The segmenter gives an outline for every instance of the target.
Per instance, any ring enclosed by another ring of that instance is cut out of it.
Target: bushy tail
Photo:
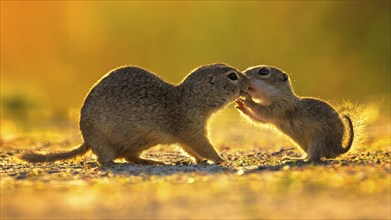
[[[349,149],[344,148],[343,153],[346,153],[350,148],[356,149],[362,147],[361,144],[365,141],[367,137],[366,136],[365,131],[367,124],[368,113],[364,110],[364,106],[360,104],[349,102],[351,101],[344,101],[342,104],[337,107],[337,111],[345,118],[348,123],[346,123],[346,127],[350,129],[349,133],[353,132],[353,129],[350,128],[352,123],[354,130],[354,139]],[[349,146],[349,143],[346,145]],[[350,118],[350,123],[349,121]]]
[[[69,159],[77,156],[85,154],[89,149],[89,148],[85,142],[78,147],[68,152],[56,152],[44,154],[42,154],[31,152],[24,153],[20,158],[23,160],[33,163],[44,162],[53,162],[53,161]]]
[[[343,117],[347,120],[348,124],[349,128],[348,126],[349,132],[349,140],[347,144],[347,146],[342,148],[341,153],[343,154],[349,151],[353,143],[354,135],[353,124],[349,116],[344,115]]]

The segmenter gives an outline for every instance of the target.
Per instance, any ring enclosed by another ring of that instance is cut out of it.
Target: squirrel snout
[[[247,91],[241,91],[240,94],[241,97],[250,98],[251,96],[249,92]]]

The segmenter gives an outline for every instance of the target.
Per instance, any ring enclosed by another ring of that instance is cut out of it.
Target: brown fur
[[[162,162],[140,158],[143,151],[157,144],[171,144],[178,143],[190,155],[194,157],[197,163],[205,159],[218,163],[224,161],[208,141],[206,123],[211,114],[238,98],[242,94],[248,91],[248,79],[241,72],[224,64],[213,64],[196,68],[178,85],[169,84],[154,74],[140,68],[132,66],[121,67],[110,72],[94,85],[87,96],[81,109],[80,128],[84,142],[80,147],[69,152],[44,154],[30,153],[23,154],[21,158],[30,162],[46,162],[67,159],[83,154],[89,149],[98,156],[98,161],[102,164],[107,164],[118,158],[124,158],[131,163],[142,164],[163,164]],[[238,79],[231,79],[233,73]]]
[[[248,69],[243,73],[250,78],[249,93],[251,97],[261,103],[256,103],[250,98],[243,100],[237,101],[237,108],[253,120],[263,123],[269,123],[273,125],[282,132],[290,137],[295,142],[299,145],[301,149],[307,153],[307,157],[299,158],[314,161],[319,161],[322,157],[329,158],[333,158],[348,151],[352,144],[354,136],[352,120],[347,116],[343,115],[347,122],[347,126],[349,129],[349,140],[345,147],[343,147],[343,139],[345,131],[345,127],[340,115],[331,105],[322,100],[311,98],[305,98],[296,96],[291,87],[288,75],[277,68],[269,66],[256,66]],[[268,71],[267,75],[260,75],[262,67]]]

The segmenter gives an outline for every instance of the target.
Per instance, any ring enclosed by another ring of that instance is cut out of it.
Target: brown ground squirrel
[[[56,152],[45,154],[41,154],[29,152],[22,155],[21,159],[31,162],[47,162],[66,159],[85,154],[90,148],[96,156],[100,164],[108,164],[118,158],[123,158],[132,163],[149,165],[154,164],[163,164],[162,162],[140,158],[143,151],[157,144],[172,144],[177,143],[190,155],[194,157],[197,163],[206,159],[219,164],[224,161],[209,142],[207,135],[207,121],[211,114],[246,93],[248,88],[248,79],[239,71],[232,67],[222,64],[211,64],[194,69],[180,84],[176,85],[169,84],[156,75],[141,68],[130,66],[121,67],[111,71],[95,84],[86,97],[81,109],[80,122],[80,129],[84,142],[77,148],[68,152]]]
[[[301,158],[294,158],[300,160],[319,161],[322,157],[329,158],[333,158],[348,151],[352,144],[354,136],[352,121],[347,115],[341,115],[329,104],[321,100],[312,98],[304,98],[296,96],[292,89],[288,75],[279,69],[274,67],[262,65],[249,68],[243,73],[250,79],[249,92],[251,98],[241,99],[237,101],[237,108],[243,113],[253,120],[263,123],[270,123],[297,143],[300,148],[308,154]],[[342,118],[346,119],[349,130],[349,139],[346,147],[342,147],[345,128]],[[252,99],[257,101],[256,103]]]

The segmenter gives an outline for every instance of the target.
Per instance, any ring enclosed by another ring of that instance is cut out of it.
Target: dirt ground
[[[174,146],[158,146],[145,153],[145,157],[163,160],[167,166],[145,166],[128,164],[122,161],[110,167],[100,167],[95,161],[95,157],[90,153],[73,160],[42,164],[29,164],[18,159],[18,155],[24,150],[31,149],[44,151],[65,150],[80,143],[76,121],[64,126],[53,123],[49,127],[13,133],[12,122],[2,121],[2,136],[0,156],[1,196],[1,219],[98,219],[151,219],[155,218],[166,219],[293,219],[301,218],[310,219],[391,219],[391,177],[390,122],[372,123],[367,127],[364,143],[356,144],[352,151],[334,160],[328,160],[318,164],[294,163],[284,164],[281,159],[285,155],[301,155],[290,141],[272,130],[255,127],[245,122],[237,116],[231,118],[225,115],[213,119],[210,126],[210,135],[213,143],[227,162],[221,165],[195,165],[190,158]]]

